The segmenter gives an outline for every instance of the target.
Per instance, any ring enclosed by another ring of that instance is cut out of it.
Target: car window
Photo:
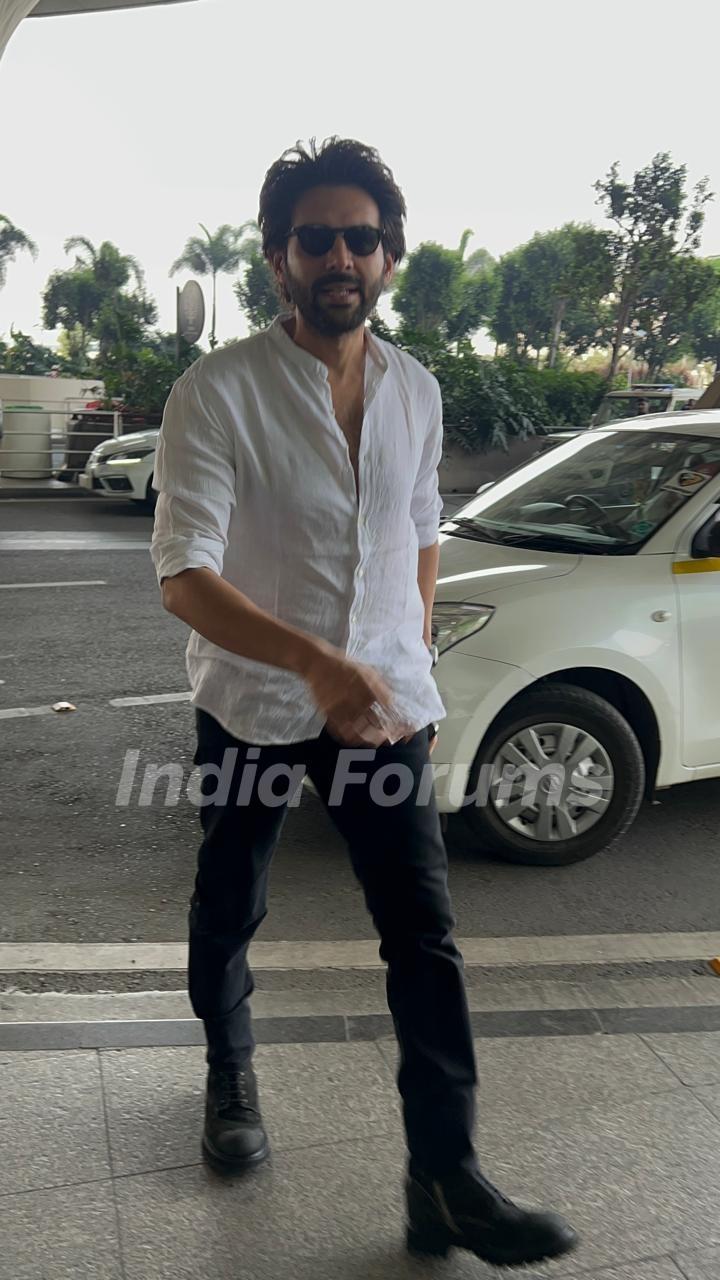
[[[671,394],[650,395],[639,397],[635,395],[606,397],[597,414],[596,425],[601,425],[648,414],[667,412],[671,405]]]
[[[462,532],[509,544],[558,546],[597,553],[635,552],[682,505],[720,473],[720,440],[701,436],[687,436],[665,432],[610,431],[582,435],[498,483],[462,510]]]

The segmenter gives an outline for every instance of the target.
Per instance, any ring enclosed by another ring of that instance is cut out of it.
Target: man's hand
[[[325,716],[328,732],[337,740],[346,745],[378,747],[391,739],[396,741],[409,731],[410,726],[400,721],[394,708],[392,694],[385,682],[374,668],[354,661],[329,644],[320,641],[301,673],[306,682],[319,709]]]

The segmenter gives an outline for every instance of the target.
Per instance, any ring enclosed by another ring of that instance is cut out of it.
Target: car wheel
[[[563,866],[584,860],[618,839],[629,827],[636,816],[644,795],[645,767],[642,749],[630,725],[611,703],[589,691],[560,683],[534,688],[514,701],[510,709],[492,726],[474,762],[463,813],[480,842],[507,861],[526,865]]]

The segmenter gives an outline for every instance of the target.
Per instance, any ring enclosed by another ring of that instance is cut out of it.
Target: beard
[[[286,264],[283,279],[288,300],[296,307],[308,326],[321,336],[331,337],[350,332],[362,327],[375,308],[383,289],[383,270],[375,282],[365,286],[359,278],[333,274],[315,281],[312,286],[305,285],[292,274]],[[358,291],[348,304],[342,305],[332,304],[323,295],[322,290],[332,284],[354,288]]]

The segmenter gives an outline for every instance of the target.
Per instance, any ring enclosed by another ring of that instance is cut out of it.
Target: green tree
[[[712,361],[716,375],[720,372],[720,257],[712,257],[704,260],[714,273],[714,286],[704,299],[695,304],[688,317],[687,324],[690,345],[697,359]]]
[[[175,335],[165,335],[162,341],[153,347],[145,346],[138,350],[127,352],[120,361],[115,353],[110,353],[106,361],[98,367],[98,374],[104,382],[107,397],[120,399],[127,410],[144,414],[149,421],[160,422],[165,403],[172,387],[180,371],[190,365],[201,353],[199,349],[186,343],[181,347],[181,367],[179,371],[175,355]]]
[[[473,335],[487,323],[494,309],[497,287],[496,262],[485,248],[480,248],[467,257],[463,258],[466,239],[472,232],[465,231],[458,251],[462,261],[463,270],[461,278],[459,297],[456,310],[446,319],[447,338],[457,344]]]
[[[204,353],[199,344],[190,344],[181,338],[179,366],[176,356],[176,333],[154,330],[144,335],[142,346],[131,350],[110,349],[103,357],[99,356],[96,363],[96,376],[104,382],[107,399],[121,399],[126,410],[143,414],[150,422],[154,419],[159,423],[170,390],[180,374]]]
[[[224,224],[212,235],[203,224],[199,224],[205,236],[205,240],[196,236],[189,238],[183,252],[170,269],[170,276],[186,269],[200,276],[210,275],[212,280],[212,316],[209,343],[212,350],[217,345],[216,330],[216,282],[218,273],[234,273],[250,251],[257,243],[257,223],[250,221],[237,228]],[[251,235],[248,241],[247,232]]]
[[[140,350],[144,344],[148,328],[157,321],[157,309],[153,301],[145,295],[141,296],[116,293],[107,295],[103,298],[93,326],[94,335],[98,343],[98,358],[103,361],[112,350],[122,353]]]
[[[260,249],[253,247],[248,254],[244,275],[232,286],[240,307],[247,316],[252,333],[267,327],[284,309],[272,270]]]
[[[43,295],[43,323],[45,328],[53,330],[59,327],[68,335],[68,340],[78,360],[86,364],[89,358],[88,350],[91,339],[93,322],[101,305],[102,293],[90,268],[76,268],[71,270],[53,272],[48,279]]]
[[[425,242],[409,255],[406,265],[394,281],[391,305],[401,318],[402,328],[418,333],[439,334],[444,340],[457,344],[477,331],[485,321],[491,310],[494,298],[494,262],[486,250],[478,250],[466,261],[463,256],[472,231],[464,230],[458,249],[448,249],[434,242]]]
[[[607,234],[592,226],[569,223],[556,231],[552,231],[542,238],[541,256],[551,276],[548,293],[552,306],[552,314],[548,361],[550,369],[555,366],[566,319],[572,324],[582,313],[591,326],[597,326],[602,302],[612,288],[613,272]]]
[[[17,374],[42,376],[48,373],[61,362],[56,353],[51,348],[35,342],[30,336],[11,328],[12,345],[0,343],[0,368],[4,372]]]
[[[634,319],[637,331],[635,342],[635,354],[647,363],[650,378],[658,377],[667,365],[693,349],[691,318],[695,308],[703,305],[717,295],[718,277],[711,264],[692,255],[680,254],[669,258],[666,264],[648,276],[636,301]]]
[[[86,350],[86,334],[81,325],[77,324],[73,327],[62,328],[57,340],[56,349],[58,356],[68,370],[79,376],[89,376],[92,372]]]
[[[176,355],[176,333],[156,330],[147,334],[144,340],[143,349],[149,350],[159,355],[175,359]],[[180,345],[180,367],[182,371],[204,354],[202,347],[197,343],[189,344],[181,336]]]
[[[531,349],[540,351],[547,338],[547,302],[538,291],[535,277],[528,267],[525,246],[520,246],[506,253],[498,262],[495,301],[489,329],[497,344],[502,346],[517,359],[527,358]]]
[[[531,348],[539,355],[542,350],[548,350],[547,365],[552,368],[556,365],[561,345],[572,348],[591,344],[601,324],[603,298],[613,289],[613,268],[607,234],[590,225],[569,223],[555,230],[536,234],[530,241],[507,254],[500,260],[495,305],[490,328],[497,341],[517,356],[526,356]]]
[[[7,276],[7,268],[15,259],[18,252],[27,250],[35,260],[36,259],[38,251],[35,243],[5,215],[0,214],[0,289],[4,286]]]
[[[156,306],[146,294],[142,269],[134,256],[123,254],[110,242],[105,241],[97,248],[85,237],[71,237],[64,243],[65,253],[76,252],[75,265],[68,270],[52,272],[43,294],[43,323],[48,330],[60,327],[73,336],[72,343],[80,362],[88,362],[90,340],[97,341],[101,358],[105,359],[113,347],[121,351],[140,347],[147,328],[157,320]]]
[[[707,202],[712,199],[707,178],[698,182],[689,197],[686,190],[687,166],[674,166],[669,153],[658,153],[647,167],[635,173],[632,183],[621,182],[617,161],[610,169],[605,177],[594,184],[599,204],[614,228],[610,233],[610,249],[613,256],[617,305],[608,378],[612,379],[616,373],[625,336],[632,327],[638,302],[648,290],[650,281],[657,273],[666,270],[672,258],[690,254],[698,248]]]

